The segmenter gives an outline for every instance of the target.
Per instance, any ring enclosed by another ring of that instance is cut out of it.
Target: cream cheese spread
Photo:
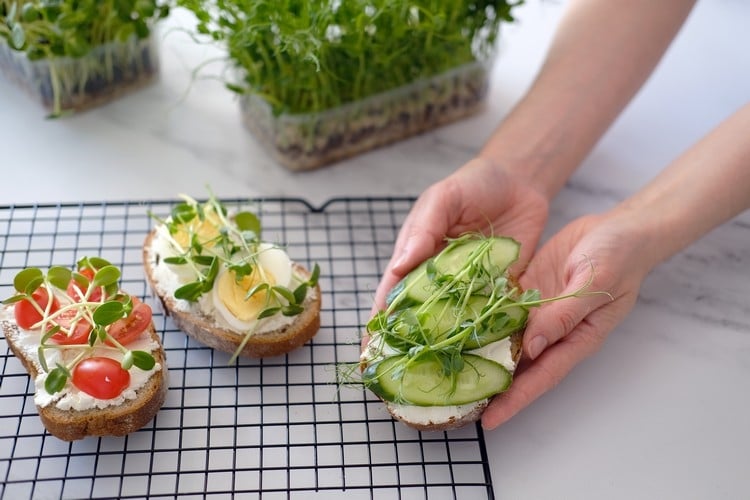
[[[12,307],[5,307],[0,312],[0,321],[6,321],[12,324],[18,332],[16,345],[22,351],[22,355],[34,364],[38,375],[34,381],[35,387],[34,403],[40,407],[45,407],[51,404],[62,410],[75,410],[82,411],[96,408],[101,409],[110,406],[117,406],[137,397],[137,391],[145,385],[154,373],[162,369],[161,365],[157,362],[152,369],[146,371],[134,366],[130,368],[130,384],[118,397],[104,400],[96,398],[76,388],[70,381],[62,391],[52,394],[47,393],[44,385],[47,377],[39,361],[38,350],[41,340],[41,331],[31,331],[22,329],[15,324]],[[74,358],[80,352],[80,348],[66,346],[59,348],[45,350],[47,366],[53,367],[58,363],[62,364]],[[152,339],[148,331],[144,332],[139,338],[128,344],[128,349],[154,352],[159,348],[159,344]],[[121,362],[123,355],[118,349],[104,345],[99,345],[92,351],[91,356],[105,356]]]

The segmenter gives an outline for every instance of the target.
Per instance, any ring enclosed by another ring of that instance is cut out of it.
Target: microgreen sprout
[[[259,96],[270,104],[275,114],[311,113],[333,108],[399,87],[422,78],[428,78],[467,63],[491,58],[501,22],[513,22],[512,9],[522,2],[461,0],[440,2],[421,0],[402,2],[387,0],[358,0],[342,2],[327,0],[177,0],[177,4],[193,13],[196,19],[195,36],[200,40],[223,47],[233,70],[239,74],[238,82],[226,77],[228,88],[234,92]]]
[[[128,317],[133,310],[134,302],[131,296],[121,292],[119,288],[120,270],[101,257],[85,257],[78,262],[78,272],[59,266],[50,267],[45,273],[38,267],[25,268],[15,275],[13,282],[16,293],[1,302],[5,305],[17,304],[23,301],[35,311],[37,319],[27,326],[29,330],[42,332],[37,352],[40,367],[47,373],[45,388],[49,394],[54,394],[64,389],[71,375],[71,370],[83,359],[92,355],[95,349],[104,350],[115,349],[123,355],[121,366],[126,370],[133,366],[146,370],[152,369],[156,361],[149,352],[128,349],[109,333],[109,326]],[[60,356],[54,367],[50,367],[47,358],[47,350],[77,352],[73,357]],[[77,338],[79,330],[84,333],[83,338]]]

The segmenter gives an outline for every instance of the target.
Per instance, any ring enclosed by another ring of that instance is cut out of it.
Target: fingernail
[[[404,264],[409,250],[408,244],[403,247],[398,255],[393,261],[391,268],[397,272]]]
[[[547,339],[542,335],[538,335],[530,340],[528,348],[528,354],[532,359],[536,359],[544,350],[547,347],[548,343]]]

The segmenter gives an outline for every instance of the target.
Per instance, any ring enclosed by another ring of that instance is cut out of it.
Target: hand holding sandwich
[[[678,158],[651,183],[604,214],[582,217],[565,227],[532,256],[547,217],[548,204],[650,74],[694,5],[693,0],[670,0],[662,2],[637,1],[626,12],[606,2],[574,1],[560,26],[543,67],[529,92],[497,129],[478,156],[455,173],[430,187],[420,196],[406,220],[375,299],[379,308],[387,291],[415,265],[435,252],[443,238],[471,230],[492,230],[518,239],[525,247],[515,269],[524,273],[519,277],[522,289],[538,288],[543,296],[565,295],[593,278],[588,289],[607,292],[544,305],[530,314],[523,341],[526,365],[522,362],[509,389],[494,398],[481,417],[484,427],[490,429],[502,424],[564,378],[575,365],[599,348],[610,331],[630,312],[644,277],[659,263],[750,206],[750,145],[744,138],[750,127],[750,105],[745,106]]]

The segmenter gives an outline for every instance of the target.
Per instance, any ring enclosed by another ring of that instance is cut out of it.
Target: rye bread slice
[[[157,333],[152,324],[147,332],[160,347],[151,352],[156,362],[161,366],[136,393],[136,397],[119,405],[83,410],[65,410],[57,408],[54,403],[43,407],[37,406],[38,413],[45,428],[53,435],[65,441],[79,440],[89,436],[124,436],[140,429],[149,423],[163,405],[167,395],[168,383],[166,356]],[[33,381],[40,373],[38,360],[29,358],[21,348],[19,339],[21,332],[15,323],[7,320],[1,320],[0,326],[10,349],[21,362]]]
[[[182,310],[177,307],[177,299],[159,283],[154,271],[161,258],[151,247],[157,230],[152,230],[145,239],[143,249],[143,264],[147,279],[152,289],[161,302],[165,313],[171,317],[177,327],[202,344],[226,353],[234,353],[243,340],[243,334],[219,325],[211,315]],[[269,331],[257,332],[247,341],[239,355],[245,357],[258,358],[282,355],[304,345],[317,333],[320,327],[321,293],[320,287],[317,285],[309,291],[303,303],[304,312],[294,317],[294,321],[286,326]],[[310,271],[298,263],[293,263],[294,271],[305,278],[310,278]]]

